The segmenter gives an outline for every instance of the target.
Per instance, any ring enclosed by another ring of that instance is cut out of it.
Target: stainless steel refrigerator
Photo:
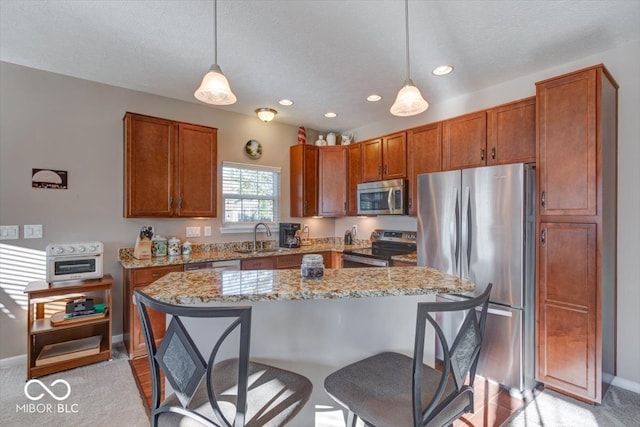
[[[495,381],[510,389],[524,392],[534,388],[534,284],[535,180],[533,168],[523,164],[484,167],[418,175],[418,206],[417,243],[418,265],[427,266],[468,279],[476,284],[476,290],[472,295],[481,294],[488,283],[493,283],[487,324],[477,374]],[[449,334],[454,334],[461,320],[445,314],[437,319]],[[437,298],[441,300],[454,297],[443,295]],[[441,353],[436,348],[436,357]]]

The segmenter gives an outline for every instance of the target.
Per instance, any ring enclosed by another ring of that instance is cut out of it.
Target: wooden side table
[[[27,295],[28,310],[27,329],[27,379],[33,378],[101,361],[112,359],[112,310],[112,292],[113,278],[107,274],[103,278],[56,284],[49,284],[43,281],[29,283],[24,291]],[[53,310],[64,311],[65,300],[72,300],[85,296],[100,300],[106,305],[104,316],[96,315],[60,322],[52,321]],[[38,358],[45,347],[51,350],[57,350],[61,353],[48,359]],[[98,343],[96,348],[87,348],[86,343],[93,338]]]

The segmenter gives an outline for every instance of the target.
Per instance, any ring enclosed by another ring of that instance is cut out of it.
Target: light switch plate
[[[201,227],[186,227],[186,236],[187,238],[192,237],[200,237],[201,235]]]
[[[38,239],[43,237],[43,227],[40,223],[39,225],[24,225],[23,228],[23,235],[24,239]]]
[[[212,235],[212,231],[211,226],[204,226],[204,236],[206,237],[210,237]]]
[[[19,239],[19,226],[17,225],[7,225],[5,226],[0,226],[0,240],[15,240]]]

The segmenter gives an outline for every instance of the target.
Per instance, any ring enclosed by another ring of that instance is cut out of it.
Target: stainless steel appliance
[[[407,185],[406,180],[402,179],[389,180],[363,183],[357,185],[357,213],[360,215],[401,215],[406,214],[406,205]]]
[[[374,267],[386,267],[390,266],[392,256],[412,253],[416,252],[416,232],[410,231],[384,230],[374,230],[371,235],[372,244],[371,248],[350,249],[343,252],[343,268]]]
[[[527,164],[513,164],[418,175],[418,265],[427,266],[471,280],[477,285],[474,295],[480,294],[488,283],[493,283],[490,306],[483,347],[477,373],[509,388],[524,391],[534,387],[534,233],[535,229],[534,172]],[[453,334],[460,320],[443,316],[439,319]]]
[[[300,223],[279,223],[279,246],[287,248],[295,248],[300,247],[301,240],[300,237],[300,230],[301,228]]]
[[[66,243],[52,243],[46,246],[45,250],[46,258],[46,281],[49,283],[74,280],[81,280],[99,278],[103,278],[103,261],[104,247],[102,243],[97,241],[92,241],[88,242]]]
[[[202,272],[209,271],[217,271],[236,270],[240,270],[240,260],[225,260],[223,261],[212,261],[189,263],[183,265],[183,271],[187,272],[196,271]]]

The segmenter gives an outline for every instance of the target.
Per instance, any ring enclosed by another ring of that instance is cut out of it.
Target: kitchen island
[[[202,305],[248,305],[252,307],[251,358],[303,374],[313,382],[314,389],[310,400],[290,425],[304,427],[319,425],[337,425],[332,420],[342,416],[341,409],[324,392],[323,379],[333,371],[349,363],[382,351],[396,351],[412,355],[415,330],[417,302],[433,301],[436,293],[461,293],[473,291],[474,283],[424,267],[391,267],[384,268],[326,269],[321,279],[302,279],[299,270],[261,270],[194,272],[172,272],[145,287],[142,292],[158,300],[171,303]],[[214,344],[211,338],[222,329],[222,325],[213,325],[213,319],[188,319],[185,323],[200,351],[207,357]],[[434,359],[432,350],[427,362]],[[221,353],[220,360],[228,356]]]

